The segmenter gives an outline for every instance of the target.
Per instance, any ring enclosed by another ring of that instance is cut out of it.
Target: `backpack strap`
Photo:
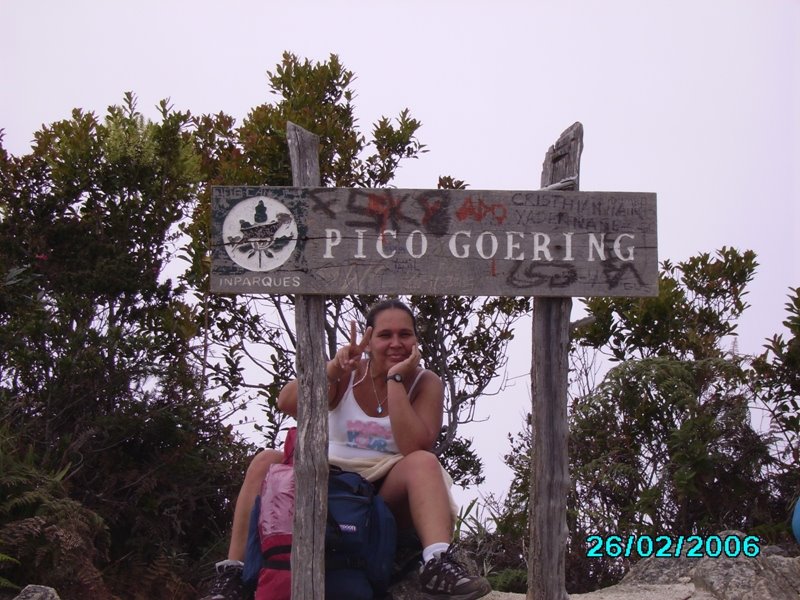
[[[283,448],[284,456],[283,464],[293,465],[293,457],[296,443],[297,433],[297,427],[292,427],[288,432]]]
[[[291,551],[291,544],[274,546],[264,551],[262,555],[263,557],[262,568],[265,568],[277,570],[291,570],[289,558],[274,558],[278,555],[290,555]]]

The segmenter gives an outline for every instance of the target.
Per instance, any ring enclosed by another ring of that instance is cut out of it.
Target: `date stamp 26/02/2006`
[[[755,558],[761,553],[760,538],[756,536],[748,536],[741,538],[735,535],[720,536],[716,535],[701,536],[695,535],[684,536],[664,535],[653,536],[646,535],[616,535],[592,535],[585,538],[588,546],[586,556],[590,558],[646,558],[652,556],[659,558],[676,558],[682,556],[690,558],[701,558],[706,557],[715,558],[724,557],[731,558],[742,557]]]

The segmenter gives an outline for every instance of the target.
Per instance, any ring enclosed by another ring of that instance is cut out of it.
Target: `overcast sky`
[[[157,101],[168,96],[176,108],[197,114],[224,111],[241,122],[251,108],[271,99],[266,78],[285,50],[318,61],[335,52],[356,75],[357,113],[365,132],[378,117],[396,115],[406,106],[423,125],[418,135],[430,152],[402,167],[394,185],[403,188],[434,188],[439,175],[448,174],[467,181],[473,189],[537,189],[545,150],[575,121],[583,122],[585,147],[581,168],[581,190],[655,192],[658,196],[659,258],[677,261],[727,245],[756,251],[760,265],[749,295],[751,306],[740,326],[742,352],[758,352],[766,337],[781,331],[788,288],[800,286],[798,186],[800,161],[800,0],[623,0],[523,2],[208,1],[4,0],[0,3],[0,54],[2,58],[0,112],[5,147],[14,154],[27,153],[33,133],[41,124],[68,117],[75,106],[103,115],[108,105],[121,102],[124,91],[137,93],[141,111],[155,119]],[[472,429],[490,472],[482,491],[505,492],[510,475],[500,463],[507,431],[517,431],[530,402],[529,384],[524,377],[492,404],[490,421]],[[517,377],[529,371],[529,323],[522,324],[509,376]]]

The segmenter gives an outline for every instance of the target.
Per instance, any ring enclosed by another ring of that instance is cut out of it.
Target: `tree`
[[[394,126],[388,118],[381,118],[373,127],[373,139],[368,143],[357,127],[351,85],[355,76],[332,54],[327,62],[316,63],[285,53],[275,72],[267,73],[272,93],[280,97],[277,103],[266,103],[252,109],[240,127],[236,128],[234,119],[222,113],[195,118],[195,146],[200,157],[205,186],[192,221],[183,228],[192,240],[185,248],[185,258],[191,266],[184,276],[187,285],[195,290],[200,307],[197,316],[198,326],[206,327],[205,362],[221,400],[231,402],[231,409],[243,408],[251,397],[242,393],[251,390],[262,403],[267,423],[263,428],[266,445],[274,446],[285,419],[276,409],[277,392],[294,374],[293,300],[291,296],[248,297],[244,296],[212,296],[209,292],[209,219],[211,185],[291,185],[291,173],[286,136],[286,123],[290,120],[320,136],[320,162],[322,185],[339,187],[385,185],[392,179],[401,160],[415,157],[426,150],[416,137],[420,123],[411,117],[408,110],[401,111]],[[369,299],[335,298],[328,302],[328,347],[335,347],[337,338],[336,323],[345,331],[349,325],[348,316],[357,314]],[[244,376],[244,364],[253,365],[262,372],[256,383]],[[363,156],[369,146],[375,149],[370,155]]]
[[[32,495],[17,478],[0,483],[9,495],[0,514],[0,540],[7,554],[21,559],[10,578],[20,583],[49,582],[81,598],[108,598],[110,593],[129,597],[134,589],[156,598],[155,582],[173,598],[188,597],[192,590],[187,581],[193,564],[218,541],[229,520],[229,498],[234,497],[250,447],[234,436],[214,403],[205,399],[198,361],[193,360],[192,341],[197,334],[192,307],[181,299],[186,289],[161,275],[170,257],[177,227],[194,201],[201,173],[189,129],[191,115],[175,111],[163,101],[160,122],[147,121],[137,110],[133,94],[126,94],[123,106],[111,107],[102,121],[82,110],[37,132],[31,153],[17,158],[0,151],[0,326],[0,420],[3,424],[3,475],[25,471],[25,464],[36,464],[43,477],[55,477],[55,484]],[[105,585],[97,582],[84,562],[80,578],[69,562],[57,566],[40,562],[44,552],[103,564]],[[64,523],[62,537],[42,537],[41,531],[55,532]]]
[[[586,303],[597,321],[584,330],[589,345],[607,344],[614,359],[624,361],[608,374],[597,393],[573,405],[575,460],[581,460],[581,451],[588,451],[581,463],[613,457],[616,464],[628,464],[638,481],[634,482],[621,475],[614,483],[622,494],[613,504],[628,503],[615,525],[636,530],[675,532],[713,531],[722,527],[748,529],[769,517],[763,512],[764,495],[747,491],[765,490],[763,473],[770,460],[762,439],[751,427],[744,358],[723,347],[727,337],[735,334],[736,320],[747,307],[743,296],[757,266],[754,253],[722,248],[714,259],[705,252],[676,266],[665,262],[658,299],[639,301],[638,306],[604,299],[593,299]],[[623,436],[598,452],[596,418],[617,418],[616,427],[606,421],[606,430]],[[598,488],[591,496],[595,501],[606,493]]]
[[[402,161],[417,158],[425,149],[416,136],[420,123],[405,109],[394,119],[383,117],[374,124],[369,142],[357,127],[351,85],[355,76],[343,67],[334,54],[324,63],[314,63],[286,53],[276,71],[268,74],[272,92],[280,98],[276,104],[264,104],[253,109],[238,129],[231,118],[221,113],[196,119],[198,152],[201,156],[206,181],[211,185],[291,185],[291,173],[285,134],[286,122],[290,120],[320,136],[320,164],[322,185],[340,187],[379,187],[391,184]],[[436,298],[423,296],[407,298],[423,325],[421,347],[424,360],[444,378],[446,388],[447,426],[436,447],[458,484],[469,485],[482,481],[481,462],[471,449],[471,442],[457,437],[458,425],[472,419],[476,401],[503,370],[506,345],[513,335],[513,323],[529,308],[525,299]],[[203,290],[199,318],[210,324],[212,343],[221,350],[219,361],[209,361],[214,380],[224,399],[235,399],[240,390],[254,390],[261,403],[268,424],[262,427],[267,445],[274,446],[286,421],[275,406],[280,387],[294,376],[293,298],[289,296],[249,297],[208,297],[208,268],[203,262],[208,250],[208,194],[204,194],[189,232],[193,240],[187,255],[194,267],[187,281]],[[342,340],[347,339],[350,320],[361,321],[376,297],[360,295],[328,298],[327,303],[327,347],[332,357]],[[441,176],[439,188],[464,188],[465,182]],[[254,365],[260,369],[258,381],[244,376],[243,364]]]
[[[723,346],[736,331],[736,320],[745,309],[746,286],[757,267],[754,254],[723,247],[714,258],[704,253],[675,265],[666,260],[662,266],[657,298],[594,298],[584,301],[593,320],[575,331],[573,359],[580,345],[606,353],[614,365],[599,384],[570,399],[570,469],[573,487],[568,500],[568,530],[567,578],[570,591],[581,592],[614,582],[623,572],[623,561],[586,559],[586,538],[590,535],[634,534],[643,535],[714,533],[724,529],[751,530],[772,521],[766,472],[772,461],[764,438],[751,427],[746,359]],[[512,439],[513,450],[505,459],[516,473],[505,505],[517,526],[526,521],[528,493],[530,430]],[[580,377],[583,370],[577,365],[572,376]]]
[[[765,410],[769,416],[769,430],[772,456],[776,459],[771,472],[776,514],[786,514],[788,519],[794,504],[800,496],[800,477],[797,466],[800,456],[800,288],[792,288],[786,306],[788,316],[783,322],[790,336],[787,340],[782,334],[776,334],[766,340],[764,352],[754,358],[748,374],[751,388],[761,410]]]

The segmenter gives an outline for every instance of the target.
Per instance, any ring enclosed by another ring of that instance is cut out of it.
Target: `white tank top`
[[[381,458],[387,455],[398,454],[399,450],[393,436],[389,416],[381,417],[373,417],[366,414],[356,401],[353,390],[355,370],[351,375],[347,389],[336,408],[328,412],[329,440],[329,455],[341,458]],[[420,370],[408,392],[409,399],[416,385],[425,370]]]

